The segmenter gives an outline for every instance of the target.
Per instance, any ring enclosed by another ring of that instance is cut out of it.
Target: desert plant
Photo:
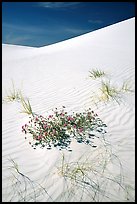
[[[90,76],[88,76],[94,79],[99,78],[101,78],[99,77],[105,76],[105,72],[97,69],[91,69],[93,70],[88,72],[90,72]]]
[[[107,125],[103,123],[96,113],[89,108],[89,109],[84,112],[80,113],[76,113],[70,114],[67,113],[64,108],[60,111],[56,108],[50,116],[44,117],[41,115],[33,114],[31,118],[30,116],[30,121],[22,127],[22,132],[31,134],[33,139],[35,143],[32,145],[35,146],[39,145],[42,147],[48,146],[48,149],[51,149],[51,146],[62,148],[66,148],[68,147],[70,143],[72,138],[75,138],[77,142],[82,143],[84,143],[92,146],[95,147],[92,143],[92,138],[90,135],[90,131],[104,132],[104,128]]]
[[[95,94],[95,92],[93,92],[93,96],[91,96],[92,100],[93,103],[97,105],[98,103],[102,102],[106,103],[112,101],[114,101],[119,104],[122,102],[124,102],[122,97],[123,93],[133,92],[133,90],[130,85],[128,81],[124,81],[121,87],[119,85],[119,87],[111,84],[110,81],[111,80],[104,80],[100,82],[101,84],[99,90],[97,90]]]
[[[117,101],[117,98],[120,92],[118,89],[118,88],[115,87],[110,84],[110,81],[102,81],[101,88],[100,89],[102,94],[102,98],[103,98],[107,101],[108,101],[112,99]]]
[[[101,102],[106,103],[112,101],[114,101],[118,103],[119,104],[120,104],[121,98],[121,91],[116,87],[109,82],[111,81],[101,81],[101,85],[99,89],[99,90],[96,91],[92,97],[91,95],[92,100],[96,105]]]
[[[102,199],[109,201],[118,201],[118,194],[121,195],[121,199],[124,201],[134,201],[134,197],[132,195],[133,190],[135,189],[131,186],[127,189],[127,184],[124,180],[124,176],[122,164],[120,160],[112,151],[111,146],[109,146],[104,142],[103,146],[94,154],[94,157],[90,152],[90,155],[83,155],[76,161],[72,161],[70,162],[66,160],[64,153],[62,156],[61,165],[57,167],[59,175],[64,178],[65,183],[64,188],[64,194],[68,195],[71,199],[73,191],[73,197],[77,196],[77,201],[83,201],[85,194],[89,201],[102,202]],[[111,164],[115,170],[115,166],[117,170],[116,174],[108,168]],[[131,192],[128,190],[130,188]],[[63,198],[63,192],[62,195]]]
[[[36,181],[33,180],[22,172],[20,171],[19,164],[13,159],[9,159],[10,163],[11,161],[11,165],[12,166],[8,167],[12,175],[11,178],[12,178],[12,182],[11,185],[9,189],[9,194],[10,194],[8,202],[14,202],[15,200],[18,202],[35,202],[39,201],[39,196],[42,196],[52,201],[53,201],[52,197],[49,194],[45,187]]]
[[[29,115],[33,115],[33,113],[31,105],[29,99],[25,99],[20,91],[19,96],[20,96],[20,100],[23,110],[20,112],[25,113]]]
[[[20,94],[19,93],[20,91],[15,89],[14,83],[12,79],[12,90],[11,88],[8,92],[6,91],[7,92],[7,96],[5,97],[3,101],[12,102],[16,100],[20,100]]]
[[[121,88],[121,92],[133,92],[133,90],[131,86],[128,81],[124,81]]]

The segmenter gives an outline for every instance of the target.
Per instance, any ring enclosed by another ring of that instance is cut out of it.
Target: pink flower
[[[73,121],[75,119],[70,116],[68,116],[68,121]]]
[[[39,140],[42,139],[42,135],[40,135],[36,138]]]
[[[53,134],[57,133],[56,132],[55,128],[53,131]]]
[[[62,113],[59,115],[63,116],[66,114]]]
[[[76,128],[76,125],[72,126],[75,128]]]
[[[45,128],[48,126],[46,125],[42,126]]]
[[[83,130],[83,128],[80,128],[79,131],[82,132]]]
[[[65,127],[68,125],[65,123],[64,126]]]

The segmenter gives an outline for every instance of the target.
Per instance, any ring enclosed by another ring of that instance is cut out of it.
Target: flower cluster
[[[31,116],[29,122],[23,126],[22,125],[22,130],[25,134],[29,133],[33,136],[33,140],[34,142],[32,146],[42,145],[41,146],[41,147],[45,147],[46,145],[49,150],[52,146],[62,148],[67,148],[71,142],[71,139],[74,138],[79,142],[83,142],[87,144],[91,144],[91,141],[89,140],[90,136],[89,131],[91,131],[95,130],[99,132],[103,132],[103,127],[107,127],[106,126],[100,119],[97,114],[94,113],[90,108],[84,112],[80,113],[75,113],[69,114],[65,111],[65,107],[63,106],[64,107],[60,110],[59,111],[56,107],[52,114],[45,117],[44,116],[35,114]]]

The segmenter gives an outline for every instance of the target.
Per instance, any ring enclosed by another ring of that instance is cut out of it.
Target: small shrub
[[[31,118],[30,116],[30,121],[22,127],[22,132],[31,134],[33,141],[33,143],[29,142],[35,149],[38,144],[42,147],[48,146],[46,147],[50,150],[52,146],[57,147],[60,149],[64,149],[68,147],[68,149],[72,138],[75,138],[78,143],[84,143],[92,146],[93,141],[91,141],[90,131],[94,130],[100,133],[104,131],[103,127],[107,127],[106,126],[100,119],[97,114],[96,114],[90,109],[82,113],[75,113],[71,114],[71,115],[66,112],[64,108],[60,111],[56,108],[50,116],[44,117],[41,115],[33,114]]]

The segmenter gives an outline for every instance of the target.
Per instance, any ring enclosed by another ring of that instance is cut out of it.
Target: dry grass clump
[[[32,107],[31,106],[29,99],[26,99],[25,101],[25,99],[21,93],[20,91],[20,100],[22,107],[22,111],[20,112],[25,113],[29,115],[33,115]]]
[[[12,81],[12,88],[7,92],[7,96],[3,99],[3,102],[10,102],[17,101],[21,103],[22,107],[22,111],[20,112],[25,113],[29,115],[31,115],[29,114],[33,115],[33,113],[31,105],[29,99],[25,99],[22,94],[21,90],[15,88],[15,86],[13,80]]]
[[[92,71],[88,71],[90,72],[90,76],[89,77],[93,79],[96,79],[101,77],[105,77],[104,79],[99,82],[100,87],[99,88],[96,92],[92,97],[92,102],[97,105],[99,102],[103,102],[108,103],[106,102],[114,101],[118,103],[119,104],[121,103],[123,99],[122,100],[122,95],[126,93],[133,92],[133,90],[128,80],[124,81],[121,87],[116,86],[111,83],[110,84],[110,79],[108,80],[105,72],[97,69],[93,69]]]
[[[131,85],[129,81],[124,81],[122,85],[121,90],[123,92],[133,92],[132,86]]]
[[[113,100],[118,101],[118,99],[120,92],[117,87],[114,87],[116,86],[110,84],[110,81],[102,81],[100,90],[101,92],[100,100],[101,99],[105,100],[103,101],[108,101]]]
[[[16,90],[15,87],[13,80],[12,83],[12,88],[7,92],[7,96],[5,97],[3,101],[9,102],[18,101],[20,100],[20,90]]]
[[[90,76],[88,76],[94,79],[102,77],[106,75],[105,72],[98,69],[91,69],[93,70],[88,72],[90,72]]]

